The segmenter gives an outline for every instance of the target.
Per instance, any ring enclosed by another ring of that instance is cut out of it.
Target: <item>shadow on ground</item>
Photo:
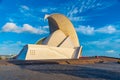
[[[47,74],[52,76],[54,76],[52,75],[57,76],[58,80],[61,76],[58,75],[62,75],[60,74],[65,75],[68,77],[72,77],[70,76],[76,77],[80,79],[95,80],[120,80],[120,71],[116,71],[120,69],[120,64],[119,66],[116,62],[115,64],[109,63],[104,65],[103,63],[98,63],[99,65],[103,65],[102,66],[98,68],[94,67],[97,65],[98,66],[97,64],[94,64],[95,65],[91,67],[90,68],[88,63],[87,65],[89,66],[84,65],[67,64],[60,64],[56,62],[49,62],[51,61],[46,62],[42,61],[41,62],[37,61],[39,62],[35,61],[36,62],[32,61],[14,61],[16,62],[12,61],[9,61],[7,62],[15,65],[21,68],[21,70],[29,70],[33,72],[35,71],[35,72]],[[114,67],[117,66],[117,68],[115,71]],[[45,77],[47,76],[42,76]],[[67,77],[66,79],[68,79]]]
[[[98,79],[113,80],[120,80],[120,73],[118,72],[111,71],[109,70],[96,69],[95,70],[93,66],[93,68],[78,66],[70,65],[62,65],[56,64],[58,65],[54,64],[55,65],[49,64],[45,64],[47,65],[21,65],[23,66],[18,65],[23,69],[28,69],[34,71],[41,72],[47,74],[57,74],[55,75],[62,74],[69,75],[78,77],[82,78],[86,78],[91,79],[89,78],[94,79]]]

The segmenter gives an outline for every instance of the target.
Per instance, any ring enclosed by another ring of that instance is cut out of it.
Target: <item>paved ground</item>
[[[64,65],[56,64],[47,64],[31,65],[0,65],[0,80],[120,80],[120,64],[114,63],[98,63],[100,64],[95,64],[79,65],[74,65],[68,64]]]

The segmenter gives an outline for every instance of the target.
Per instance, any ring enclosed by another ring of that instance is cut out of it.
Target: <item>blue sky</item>
[[[59,13],[63,14],[69,18],[75,27],[76,30],[79,38],[80,43],[83,47],[83,51],[82,55],[85,56],[92,56],[96,55],[99,56],[105,56],[120,57],[120,30],[120,0],[50,0],[4,0],[0,0],[0,53],[1,55],[12,54],[18,54],[19,52],[25,44],[33,44],[38,40],[43,37],[48,35],[49,33],[47,20],[44,20],[45,13],[46,14]]]

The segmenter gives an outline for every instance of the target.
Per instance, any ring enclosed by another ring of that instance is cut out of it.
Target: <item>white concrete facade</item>
[[[44,45],[33,45],[29,44],[25,46],[23,50],[19,55],[18,59],[23,60],[38,60],[43,59],[41,60],[48,59],[76,59],[75,55],[74,54],[78,55],[77,54],[79,55],[77,51],[76,53],[76,49],[70,48],[55,47],[48,46]],[[24,57],[25,56],[27,57]]]
[[[47,37],[40,40],[35,44],[29,44],[25,46],[24,47],[21,51],[17,57],[17,59],[22,60],[36,60],[53,59],[78,59],[81,55],[82,51],[82,47],[79,45],[79,41],[78,40],[77,35],[74,28],[72,24],[64,15],[58,14],[53,14],[49,16],[47,16],[50,27],[50,35]]]

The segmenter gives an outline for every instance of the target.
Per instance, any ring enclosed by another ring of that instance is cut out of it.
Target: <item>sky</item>
[[[82,55],[85,56],[102,56],[119,57],[120,59],[120,0],[0,0],[0,55],[18,54],[24,45],[29,44],[34,44],[41,38],[45,37],[49,35],[49,30],[48,21],[43,19],[46,14],[51,15],[49,14],[58,13],[63,14],[70,19],[74,26],[78,35],[79,41],[81,46],[82,45],[83,46],[83,50]]]

